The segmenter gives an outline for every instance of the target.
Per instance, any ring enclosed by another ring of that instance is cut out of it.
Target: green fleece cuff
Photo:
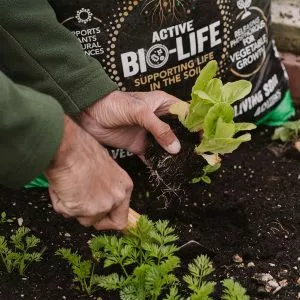
[[[19,85],[14,83],[2,73],[0,71],[0,84],[1,88],[0,109],[0,184],[9,187],[15,188],[20,187],[27,183],[46,169],[54,157],[63,137],[64,127],[64,112],[62,106],[52,97],[33,90],[25,86]]]
[[[62,108],[58,102],[47,100],[40,108],[44,110],[44,113],[39,113],[33,120],[32,125],[35,126],[35,130],[31,130],[30,134],[26,138],[28,141],[28,145],[27,152],[19,159],[19,163],[11,166],[10,171],[5,176],[4,185],[11,188],[18,188],[23,186],[29,182],[41,173],[47,168],[54,157],[61,142],[63,136],[64,126],[64,113]]]
[[[118,87],[109,77],[103,70],[102,68],[99,68],[99,72],[88,78],[83,82],[81,82],[80,86],[76,89],[70,92],[69,95],[73,103],[76,103],[78,110],[76,111],[68,109],[69,115],[73,115],[82,111],[83,111],[97,101],[106,95],[118,89]]]

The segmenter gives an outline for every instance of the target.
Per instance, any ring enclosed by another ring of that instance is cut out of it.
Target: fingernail
[[[181,149],[181,145],[179,141],[177,140],[175,140],[175,141],[171,143],[171,144],[167,146],[167,151],[172,154],[176,154],[179,153],[180,149]]]

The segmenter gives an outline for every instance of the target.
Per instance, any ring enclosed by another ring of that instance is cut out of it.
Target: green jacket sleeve
[[[64,123],[64,113],[60,104],[50,96],[35,91],[27,87],[14,83],[0,71],[0,184],[10,187],[20,187],[27,183],[47,168],[49,164],[54,157],[63,135]]]
[[[52,96],[60,102],[66,113],[73,115],[83,110],[102,97],[112,91],[117,89],[117,85],[106,74],[98,61],[84,54],[80,44],[76,37],[57,21],[55,14],[53,10],[46,0],[0,0],[0,68],[13,80],[17,83],[28,86],[34,89]]]

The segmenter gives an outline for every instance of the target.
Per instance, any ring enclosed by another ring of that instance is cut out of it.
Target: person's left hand
[[[160,120],[159,117],[168,113],[169,106],[180,101],[180,100],[162,91],[144,92],[137,92],[133,93],[127,92],[115,91],[106,96],[95,103],[85,111],[79,114],[80,125],[97,140],[102,144],[113,147],[125,149],[138,155],[143,155],[147,145],[146,137],[147,131],[151,132],[154,137],[161,146],[167,151],[172,154],[177,154],[180,150],[180,143],[171,129],[169,125]]]

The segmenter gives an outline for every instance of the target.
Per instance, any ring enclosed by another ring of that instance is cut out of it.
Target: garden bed
[[[155,220],[159,217],[170,219],[172,225],[176,226],[180,239],[179,244],[183,244],[193,239],[201,243],[201,247],[186,247],[179,252],[184,266],[201,253],[208,254],[213,260],[216,269],[214,281],[218,281],[228,277],[233,277],[245,287],[252,299],[271,299],[290,300],[299,298],[300,256],[300,164],[299,157],[276,156],[270,149],[275,144],[271,142],[272,128],[259,127],[253,134],[253,141],[243,145],[231,155],[224,156],[222,169],[212,176],[212,185],[199,184],[192,186],[192,197],[169,205],[167,210],[156,210],[155,201],[148,192],[151,188],[143,171],[138,174],[132,174],[135,184],[135,188],[131,207]],[[74,289],[70,267],[53,253],[60,247],[72,248],[88,258],[90,254],[87,242],[96,231],[82,227],[73,220],[66,220],[53,212],[45,190],[31,190],[13,191],[6,189],[0,189],[1,211],[5,211],[8,217],[23,218],[23,225],[28,226],[47,248],[42,261],[31,266],[25,277],[21,278],[14,274],[8,275],[0,268],[0,299],[36,299],[40,300],[55,299],[91,299]],[[269,273],[278,281],[287,280],[287,285],[274,295],[258,292],[258,283],[252,278],[255,273]],[[17,222],[0,224],[0,235],[7,235],[11,229],[18,227]],[[105,294],[97,292],[92,299],[120,299],[114,294]],[[232,256],[239,254],[239,263],[233,261]],[[219,299],[218,289],[214,299]],[[185,269],[178,272],[184,273]]]

